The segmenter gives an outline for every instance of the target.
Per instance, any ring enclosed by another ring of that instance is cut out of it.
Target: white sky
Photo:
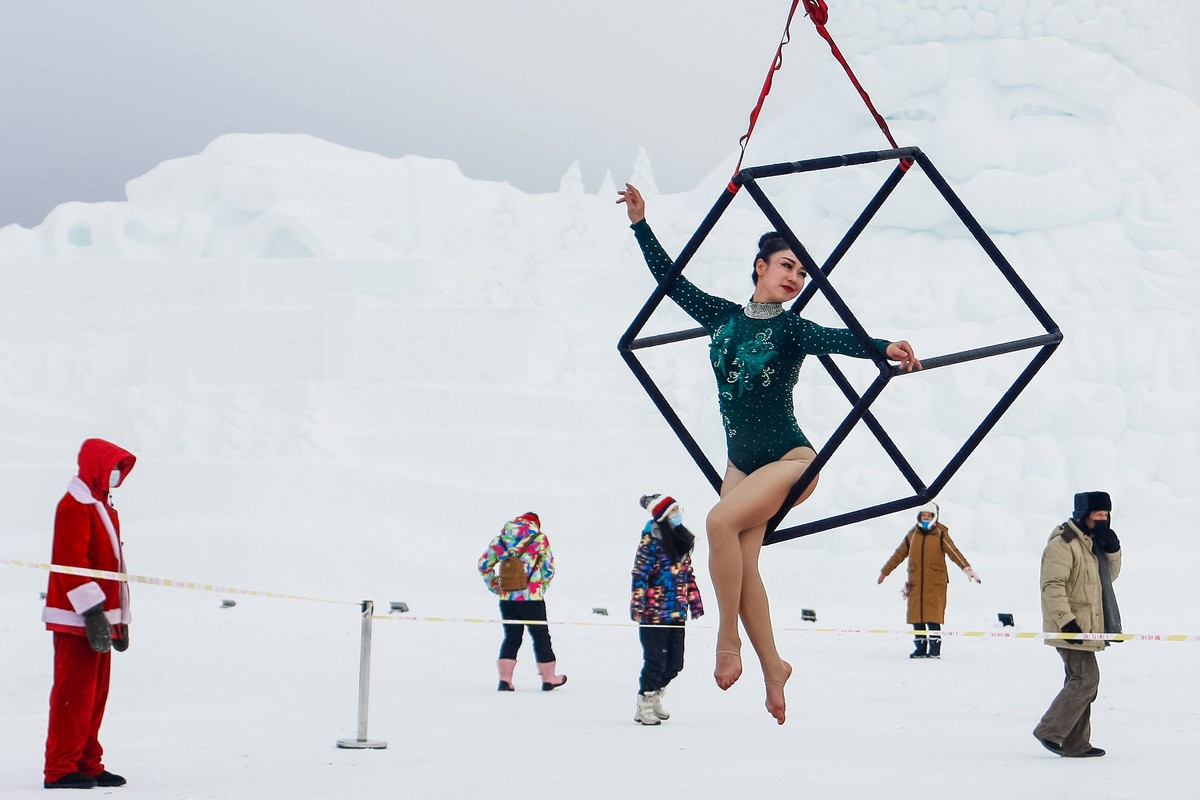
[[[627,175],[640,145],[650,156],[660,191],[688,191],[737,146],[783,27],[789,3],[718,0],[613,0],[587,4],[554,0],[524,0],[508,4],[470,0],[446,3],[375,0],[118,0],[98,4],[65,0],[7,0],[0,35],[0,101],[0,223],[36,224],[60,201],[123,199],[124,183],[166,159],[193,154],[220,134],[232,132],[300,132],[393,157],[409,154],[454,159],[468,177],[506,181],[528,192],[554,191],[572,161],[581,162],[585,188],[596,189],[608,168],[618,181]],[[796,48],[821,46],[806,19],[798,19],[766,113],[805,90]],[[1194,50],[1200,40],[1200,7],[1188,3]],[[836,4],[832,4],[831,30],[836,37]]]

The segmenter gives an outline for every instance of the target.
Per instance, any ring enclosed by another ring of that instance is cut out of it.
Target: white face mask
[[[121,478],[121,474],[119,470],[113,470],[110,476],[110,488],[114,488],[118,486],[120,482]]]

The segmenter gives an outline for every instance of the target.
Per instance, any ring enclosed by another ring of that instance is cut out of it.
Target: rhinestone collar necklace
[[[784,311],[782,303],[774,302],[760,302],[750,301],[744,308],[744,314],[749,318],[759,320],[771,319],[783,313]]]

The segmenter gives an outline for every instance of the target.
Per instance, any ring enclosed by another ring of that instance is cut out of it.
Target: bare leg
[[[796,448],[781,460],[764,466],[748,476],[730,465],[722,489],[722,498],[709,514],[707,525],[710,550],[710,574],[717,597],[719,616],[716,680],[720,688],[727,690],[741,675],[738,616],[760,660],[768,690],[767,710],[782,724],[785,717],[784,685],[792,669],[781,659],[775,646],[767,596],[758,568],[758,559],[766,524],[816,453],[809,448]],[[803,494],[798,502],[805,500],[815,487],[815,480]]]
[[[740,618],[762,667],[766,689],[766,708],[780,725],[784,723],[786,714],[786,702],[784,696],[784,685],[791,674],[791,666],[780,657],[775,643],[771,621],[768,596],[758,568],[758,558],[761,551],[765,525],[742,534],[740,541],[743,558],[743,573]]]
[[[711,513],[707,524],[709,543],[709,571],[717,597],[719,617],[714,677],[719,688],[727,691],[740,676],[742,671],[740,654],[741,642],[738,627],[738,620],[741,598],[743,567],[743,556],[736,531],[731,535],[725,530],[714,531]],[[722,497],[747,477],[730,463],[721,489]]]
[[[744,572],[744,559],[740,531],[723,529],[715,532],[710,519],[707,525],[710,549],[709,567],[718,601],[719,621],[714,678],[721,689],[726,690],[741,676],[742,668],[740,655],[741,645],[738,624],[740,614]],[[748,477],[730,462],[720,491],[723,498]],[[753,565],[757,573],[757,563]]]

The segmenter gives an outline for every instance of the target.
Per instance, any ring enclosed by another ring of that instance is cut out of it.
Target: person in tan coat
[[[877,583],[881,585],[888,575],[904,560],[908,558],[908,579],[901,593],[907,598],[907,621],[916,631],[925,632],[915,636],[915,648],[910,658],[940,658],[941,641],[940,630],[944,620],[949,578],[946,566],[947,555],[965,573],[970,581],[981,583],[980,579],[949,536],[948,528],[939,521],[939,509],[936,503],[930,502],[918,510],[917,524],[907,532],[903,540],[881,570]]]
[[[1122,557],[1119,540],[1110,526],[1111,500],[1106,492],[1082,492],[1075,495],[1073,517],[1055,528],[1044,550],[1041,563],[1041,599],[1044,632],[1076,634],[1121,633],[1120,615],[1112,585],[1120,572]],[[1034,735],[1044,747],[1057,755],[1067,757],[1096,757],[1105,755],[1105,751],[1090,744],[1090,709],[1097,696],[1100,676],[1095,654],[1109,646],[1109,640],[1080,638],[1048,638],[1045,643],[1056,648],[1066,668],[1064,685],[1034,730]]]

